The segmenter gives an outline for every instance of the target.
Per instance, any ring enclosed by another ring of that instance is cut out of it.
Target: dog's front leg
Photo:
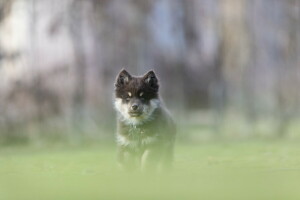
[[[158,164],[160,157],[159,150],[155,148],[151,147],[153,148],[147,148],[142,155],[141,160],[141,170],[145,172],[146,171],[156,171],[157,169]]]
[[[134,170],[137,166],[136,159],[136,157],[134,153],[129,151],[125,148],[123,147],[119,147],[118,150],[118,162],[120,169],[126,171],[130,171]]]

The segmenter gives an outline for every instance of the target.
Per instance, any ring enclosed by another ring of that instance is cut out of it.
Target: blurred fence
[[[271,134],[282,135],[287,133],[290,122],[299,117],[300,96],[299,92],[300,82],[300,1],[295,0],[158,0],[24,0],[0,0],[0,115],[1,139],[8,140],[38,138],[45,135],[52,137],[79,137],[83,134],[93,137],[104,137],[100,130],[107,128],[110,132],[114,119],[112,104],[114,79],[120,69],[125,68],[134,74],[142,74],[153,68],[160,76],[161,93],[178,120],[184,123],[186,118],[198,125],[208,119],[208,124],[219,133],[226,125],[226,117],[231,115],[226,113],[234,113],[236,119],[244,118],[249,129],[263,120],[271,119],[275,122],[270,125],[275,127]],[[235,125],[240,126],[238,119]]]

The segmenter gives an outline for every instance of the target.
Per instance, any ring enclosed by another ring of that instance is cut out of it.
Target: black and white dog
[[[126,70],[122,70],[117,77],[115,85],[115,107],[118,117],[117,129],[118,161],[122,168],[129,170],[139,168],[144,171],[161,169],[168,169],[171,165],[173,158],[173,149],[175,138],[175,126],[166,108],[163,106],[158,93],[159,87],[157,78],[154,72],[150,71],[143,76],[131,76]]]

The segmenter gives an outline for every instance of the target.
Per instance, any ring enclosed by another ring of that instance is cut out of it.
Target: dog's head
[[[117,77],[115,85],[115,98],[116,96],[115,106],[116,110],[120,113],[123,120],[128,123],[135,125],[140,124],[150,119],[153,112],[159,105],[158,92],[159,87],[158,83],[158,79],[153,71],[148,72],[143,76],[136,77],[129,74],[126,70],[122,70]]]

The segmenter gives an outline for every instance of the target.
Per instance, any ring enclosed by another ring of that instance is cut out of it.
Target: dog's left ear
[[[158,84],[158,80],[154,71],[152,70],[148,72],[143,76],[143,79],[145,82],[146,83],[152,88],[156,90],[158,90],[159,86]]]

